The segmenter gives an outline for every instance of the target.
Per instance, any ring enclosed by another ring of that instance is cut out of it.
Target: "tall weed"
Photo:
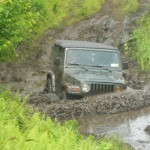
[[[149,32],[150,28],[150,11],[148,14],[139,20],[137,22],[137,27],[133,32],[133,33],[130,38],[130,39],[125,45],[125,50],[127,55],[138,61],[141,66],[142,69],[145,70],[150,70],[150,40],[150,36]]]

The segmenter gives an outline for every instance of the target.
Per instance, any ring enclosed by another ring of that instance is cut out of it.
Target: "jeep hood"
[[[69,77],[73,79],[77,80],[81,82],[97,82],[114,83],[118,83],[125,84],[124,77],[123,79],[121,71],[113,71],[98,69],[100,70],[91,69],[85,70],[87,69],[66,68],[65,71],[65,75],[66,73],[67,77]]]

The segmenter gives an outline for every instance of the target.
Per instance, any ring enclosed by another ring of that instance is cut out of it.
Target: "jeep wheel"
[[[44,88],[44,92],[48,93],[52,92],[52,83],[51,79],[47,79],[46,82],[46,84]]]

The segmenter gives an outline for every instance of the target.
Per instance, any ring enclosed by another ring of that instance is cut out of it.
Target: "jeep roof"
[[[115,50],[119,50],[117,48],[110,46],[100,43],[92,42],[85,41],[81,41],[67,40],[57,40],[55,43],[55,45],[58,45],[64,48],[89,48],[100,49]]]

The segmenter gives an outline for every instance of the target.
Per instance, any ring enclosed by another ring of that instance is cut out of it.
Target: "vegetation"
[[[120,6],[121,7],[116,9],[122,10],[121,11],[122,13],[131,14],[135,12],[136,12],[139,7],[139,3],[138,0],[131,0],[133,1],[129,0],[121,0],[123,1],[117,0],[113,0],[113,3],[119,4]]]
[[[125,44],[125,48],[126,54],[138,61],[141,66],[142,69],[145,70],[150,70],[150,39],[150,35],[148,31],[150,30],[150,11],[148,14],[139,20],[137,22],[137,27],[133,32],[133,33],[130,38],[129,41]]]
[[[26,106],[25,102],[21,102],[19,95],[14,95],[7,91],[8,92],[0,90],[0,129],[1,127],[0,133],[1,137],[0,140],[0,144],[1,150],[13,150],[11,149],[20,150],[34,150],[32,149],[41,150],[61,150],[59,149],[66,150],[71,150],[69,149],[78,150],[121,150],[125,150],[130,149],[126,145],[122,144],[122,142],[117,140],[114,138],[108,138],[97,140],[92,136],[85,137],[79,134],[77,130],[77,122],[73,120],[66,122],[62,125],[56,120],[52,121],[50,118],[46,118],[44,114],[41,116],[38,112],[34,113]]]
[[[39,36],[41,33],[48,29],[55,28],[64,25],[69,25],[80,20],[90,16],[100,10],[100,9],[102,5],[106,0],[95,0],[93,4],[93,0],[63,0],[65,1],[55,0],[52,1],[46,0],[0,0],[0,29],[1,27],[0,34],[1,37],[0,42],[0,61],[11,59],[13,57],[17,55],[16,50],[17,46],[21,43],[30,39],[30,43],[31,42],[31,38]],[[114,3],[119,3],[121,7],[119,8],[122,9],[126,12],[135,12],[138,7],[138,0],[133,0],[132,2],[129,0],[122,0],[124,1],[117,0],[113,0]]]
[[[24,41],[28,40],[34,36],[38,36],[39,35],[45,30],[49,28],[54,28],[60,26],[60,25],[64,20],[64,23],[67,22],[67,24],[73,23],[75,21],[82,19],[91,15],[100,9],[101,5],[103,4],[104,0],[95,0],[93,4],[93,0],[63,0],[65,1],[57,0],[18,0],[0,0],[0,38],[1,36],[0,43],[0,61],[6,60],[16,55],[16,49],[19,44]],[[67,21],[65,20],[63,19],[67,19]]]

